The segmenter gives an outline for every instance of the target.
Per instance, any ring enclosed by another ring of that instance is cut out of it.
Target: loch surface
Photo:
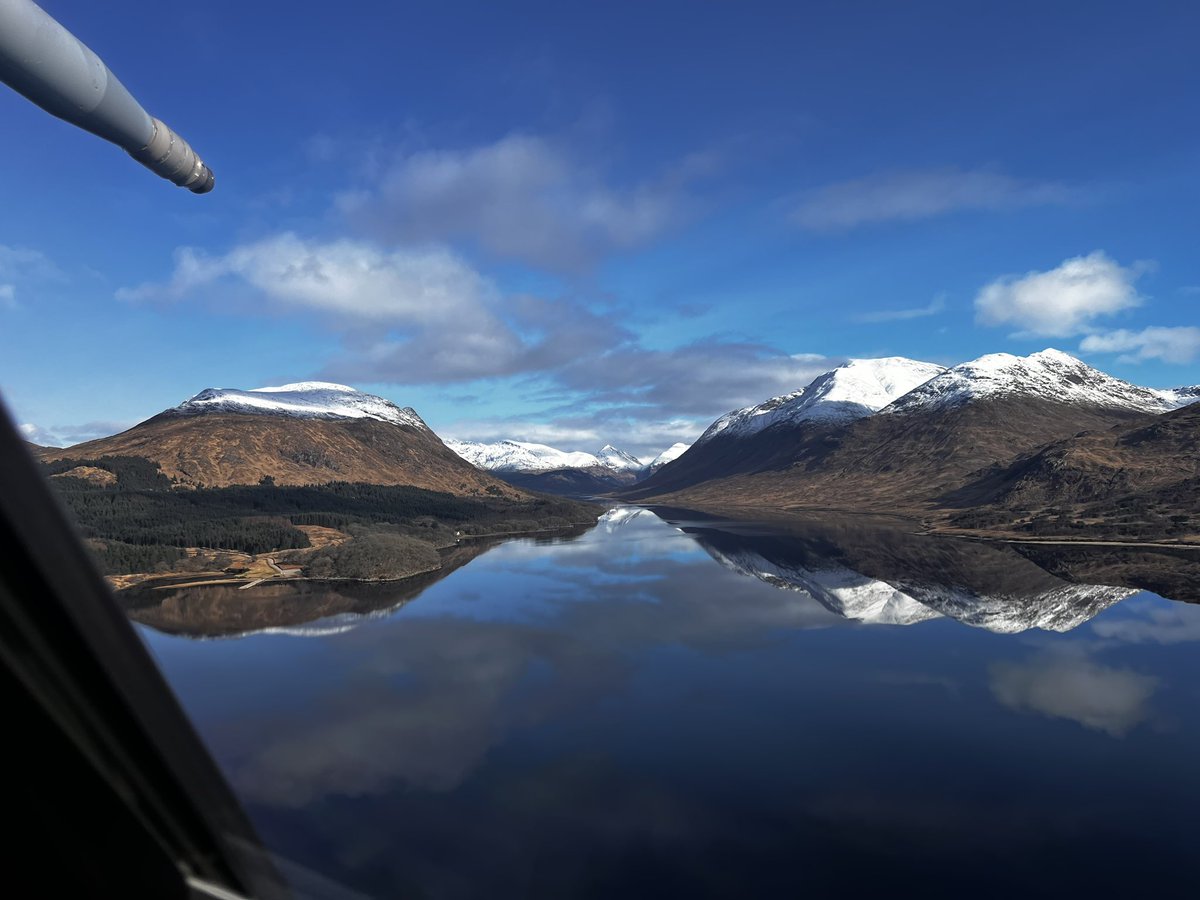
[[[1189,603],[1194,562],[1183,554],[1023,548],[918,535],[910,528],[828,519],[786,527],[671,510],[621,508],[581,535],[484,545],[459,551],[440,575],[392,585],[272,584],[242,592],[206,587],[134,610],[140,630],[271,850],[318,895],[337,884],[342,896],[457,898],[480,897],[1109,896],[1194,896],[1194,835],[1200,800],[1200,606]]]

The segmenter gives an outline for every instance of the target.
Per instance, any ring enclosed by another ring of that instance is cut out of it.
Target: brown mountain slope
[[[462,495],[488,495],[517,499],[529,496],[475,468],[445,446],[431,430],[367,418],[337,418],[325,419],[219,412],[178,416],[168,411],[122,433],[63,449],[47,448],[37,454],[45,461],[61,459],[93,459],[104,456],[133,456],[151,460],[180,485],[217,487],[238,484],[257,484],[267,476],[280,485],[310,485],[338,481],[410,486]]]
[[[575,498],[587,498],[611,493],[631,485],[637,476],[631,472],[616,472],[604,467],[554,469],[532,472],[496,470],[495,475],[515,487],[531,491]]]
[[[845,426],[808,422],[797,424],[781,424],[745,437],[730,438],[720,435],[708,441],[694,445],[682,456],[664,466],[645,480],[619,495],[630,500],[673,494],[711,480],[766,471],[782,470],[799,461],[820,459],[838,445],[839,434]]]
[[[1180,537],[1200,532],[1200,407],[1190,406],[1146,421],[1068,438],[1015,460],[1008,466],[980,477],[944,497],[944,505],[975,508],[952,516],[951,523],[966,527],[1000,527],[1023,531],[1063,533],[1078,530],[1094,531],[1099,523],[1116,535],[1147,537]]]
[[[902,414],[878,414],[816,439],[801,437],[789,462],[786,447],[780,446],[774,466],[754,473],[714,480],[663,495],[657,499],[684,504],[836,508],[925,515],[940,508],[942,495],[1049,443],[1087,430],[1106,430],[1122,423],[1147,421],[1142,414],[1078,404],[1063,404],[1037,398],[1007,396],[980,400],[955,407]]]

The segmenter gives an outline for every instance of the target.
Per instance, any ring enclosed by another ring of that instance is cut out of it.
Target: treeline
[[[154,570],[160,564],[179,560],[176,548],[204,547],[243,551],[252,554],[310,547],[309,538],[296,525],[319,525],[345,531],[358,526],[387,526],[396,533],[434,545],[451,544],[456,534],[482,534],[556,528],[595,520],[596,508],[563,498],[540,498],[518,502],[493,497],[473,498],[403,486],[339,483],[316,486],[279,486],[269,483],[218,488],[179,489],[148,460],[128,457],[104,457],[100,459],[65,459],[43,465],[47,475],[60,475],[82,465],[100,468],[117,475],[116,483],[107,485],[70,477],[50,479],[84,537],[102,542],[103,568],[112,573]]]
[[[357,536],[351,542],[325,548],[314,553],[304,567],[304,573],[310,577],[368,579],[398,578],[440,568],[440,555],[432,545],[418,539],[398,534],[380,533],[369,533]]]
[[[157,545],[136,545],[115,541],[89,540],[86,544],[102,574],[118,574],[173,571],[188,557],[185,551],[176,547]]]
[[[248,553],[261,553],[275,549],[308,547],[308,537],[285,517],[265,515],[252,507],[238,505],[207,491],[124,491],[112,488],[76,487],[77,479],[56,479],[53,483],[58,489],[83,536],[143,546],[160,545],[175,547],[208,547],[238,550]]]
[[[48,476],[60,475],[78,467],[98,468],[112,473],[118,479],[112,489],[124,491],[170,490],[172,486],[171,480],[164,475],[155,463],[140,457],[104,457],[96,459],[64,459],[42,464]],[[97,489],[95,484],[81,479],[61,478],[55,480],[60,488],[78,490]]]

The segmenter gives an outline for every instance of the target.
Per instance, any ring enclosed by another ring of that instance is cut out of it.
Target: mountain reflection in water
[[[778,524],[736,522],[684,511],[619,509],[581,537],[550,541],[516,540],[483,549],[452,572],[424,583],[346,587],[284,585],[301,609],[278,597],[263,605],[290,613],[284,627],[309,629],[304,639],[264,632],[269,617],[237,620],[228,603],[164,597],[161,624],[176,633],[142,632],[273,850],[355,890],[375,896],[677,897],[908,894],[943,896],[1190,896],[1192,822],[1200,799],[1198,710],[1200,607],[1135,591],[1151,577],[1165,591],[1191,563],[1179,554],[1139,552],[1125,565],[1108,549],[1048,556],[1049,551],[917,535],[906,529],[854,520]],[[191,641],[206,631],[239,640]],[[149,622],[153,604],[134,613]]]
[[[1065,548],[1037,547],[1040,565],[1012,544],[919,534],[898,525],[837,518],[776,523],[771,526],[710,518],[693,512],[660,509],[657,514],[678,525],[724,567],[779,587],[804,593],[837,614],[866,623],[908,625],[942,616],[995,632],[1015,633],[1034,628],[1063,632],[1076,628],[1113,604],[1138,592],[1127,571],[1107,584],[1081,584],[1067,574],[1067,566],[1057,566],[1064,578],[1049,570]],[[1157,558],[1158,585],[1177,579],[1184,590],[1178,558],[1166,553]],[[1152,553],[1141,553],[1142,572],[1145,577],[1154,560]],[[1066,548],[1079,560],[1082,548]],[[1117,564],[1104,573],[1117,577]],[[1200,549],[1188,552],[1200,559]]]
[[[854,517],[740,521],[684,510],[620,507],[602,517],[597,527],[608,535],[646,516],[658,518],[691,537],[724,569],[806,595],[839,616],[868,624],[910,625],[942,616],[1004,634],[1036,628],[1062,632],[1071,630],[1113,604],[1144,589],[1182,600],[1200,599],[1200,548],[1175,550],[1051,545],[1018,545],[918,534],[911,527]],[[396,582],[269,582],[246,591],[227,585],[131,590],[120,595],[134,620],[162,632],[197,637],[228,637],[263,632],[311,635],[348,630],[365,619],[389,614],[503,541],[498,539],[469,540],[444,552],[442,569]],[[578,530],[565,537],[538,537],[537,544],[561,543],[581,536]]]

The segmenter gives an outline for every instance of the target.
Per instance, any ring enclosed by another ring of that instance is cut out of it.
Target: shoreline
[[[138,589],[162,591],[196,587],[221,586],[237,586],[243,590],[269,584],[307,582],[381,584],[401,582],[405,580],[439,571],[441,565],[399,575],[381,578],[314,577],[297,574],[279,574],[268,577],[243,578],[222,573],[196,573],[196,577],[170,583],[159,583],[186,576],[175,573],[158,574],[142,573],[128,573],[112,576],[104,576],[114,594],[119,594]],[[531,536],[568,532],[578,528],[593,526],[597,523],[593,522],[572,523],[563,526],[520,531],[457,535],[453,543],[432,546],[440,553],[456,546],[465,541],[493,538]],[[147,576],[131,584],[119,587],[109,579],[139,578],[143,575]],[[224,552],[220,548],[204,548]]]
[[[1043,536],[1027,538],[1015,535],[1010,531],[994,531],[955,529],[930,523],[924,514],[915,510],[909,513],[819,506],[776,506],[725,504],[703,505],[675,505],[669,502],[626,502],[626,505],[645,508],[695,512],[726,516],[738,521],[751,521],[750,516],[765,522],[773,520],[797,521],[813,518],[822,514],[850,518],[893,522],[913,527],[915,533],[930,536],[948,537],[1011,544],[1078,546],[1105,546],[1126,548],[1173,549],[1200,549],[1200,536],[1176,541],[1165,539],[1125,540],[1107,537]]]

